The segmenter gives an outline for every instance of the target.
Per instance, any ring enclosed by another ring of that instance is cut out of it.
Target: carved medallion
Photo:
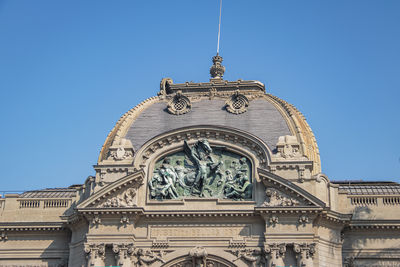
[[[211,147],[206,139],[203,139],[190,146],[186,141],[184,142],[183,151],[171,154],[157,161],[155,165],[153,174],[148,183],[151,199],[173,199],[197,197],[204,198],[222,198],[238,200],[247,200],[252,199],[252,190],[251,163],[249,159],[227,150],[223,147]]]
[[[240,114],[246,112],[249,105],[249,101],[246,96],[243,95],[238,92],[240,91],[236,91],[234,95],[230,96],[232,97],[225,102],[226,106],[225,106],[227,111],[234,114]]]
[[[179,115],[184,114],[190,111],[191,109],[191,103],[189,99],[180,92],[182,91],[178,91],[174,97],[169,101],[167,109],[169,113],[176,115]]]

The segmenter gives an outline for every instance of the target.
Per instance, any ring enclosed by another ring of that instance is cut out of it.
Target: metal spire
[[[218,31],[217,48],[217,55],[212,58],[213,64],[210,69],[211,78],[222,79],[223,76],[225,71],[225,67],[221,64],[223,60],[224,59],[220,56],[219,55],[220,37],[221,27],[221,22],[222,4],[222,0],[220,0],[220,4],[219,23]]]

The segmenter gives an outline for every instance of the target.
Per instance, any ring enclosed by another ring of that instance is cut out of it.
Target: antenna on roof
[[[220,5],[219,20],[218,34],[217,45],[217,55],[219,54],[219,50],[220,38],[221,25],[221,21],[222,5],[222,0],[220,0]]]

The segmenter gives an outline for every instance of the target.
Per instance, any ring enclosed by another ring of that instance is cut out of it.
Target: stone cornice
[[[308,192],[296,185],[287,180],[268,171],[262,168],[258,168],[258,173],[265,186],[267,187],[271,185],[275,187],[299,198],[303,200],[308,204],[317,207],[323,208],[326,206],[325,203]],[[309,207],[311,206],[306,206]]]
[[[400,220],[352,220],[347,227],[347,228],[352,230],[359,229],[400,229]]]
[[[26,222],[1,222],[0,225],[0,231],[57,231],[66,229],[65,224],[65,222],[52,222],[48,223]]]

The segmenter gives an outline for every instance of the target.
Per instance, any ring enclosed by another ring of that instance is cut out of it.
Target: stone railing
[[[373,205],[377,205],[378,201],[377,202],[377,197],[350,197],[351,204],[353,205],[360,206]]]
[[[66,208],[70,206],[73,200],[69,199],[20,199],[19,201],[18,199],[20,209],[25,208],[41,208],[45,209],[50,208]]]
[[[400,196],[351,196],[349,197],[351,205],[358,206],[378,206],[383,205],[387,206],[392,205],[400,205]]]

